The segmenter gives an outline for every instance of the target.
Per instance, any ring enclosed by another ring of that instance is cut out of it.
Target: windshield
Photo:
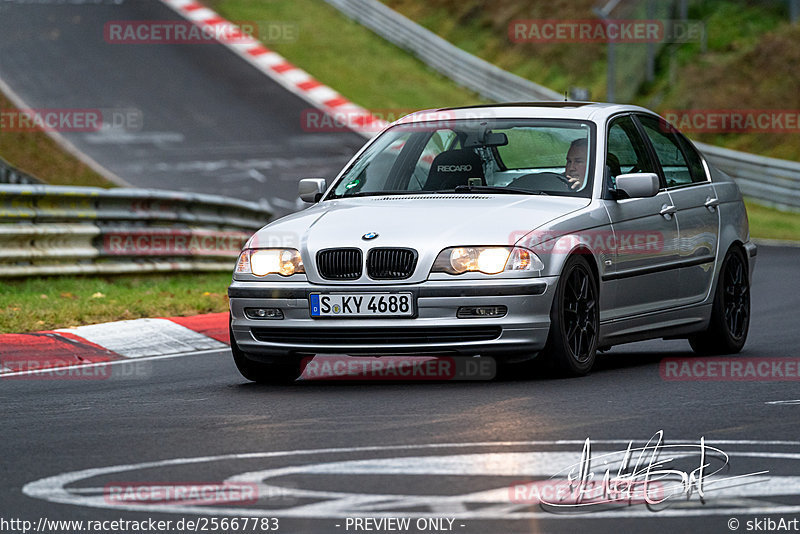
[[[594,125],[589,122],[571,120],[505,119],[485,120],[463,120],[402,124],[392,127],[371,144],[347,170],[336,184],[328,199],[356,196],[395,194],[410,194],[418,192],[441,193],[495,192],[502,193],[563,195],[588,197],[591,193]]]

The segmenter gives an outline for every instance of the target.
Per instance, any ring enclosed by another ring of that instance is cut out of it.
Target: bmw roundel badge
[[[379,234],[375,232],[369,232],[362,235],[362,239],[365,240],[371,240],[377,238]]]

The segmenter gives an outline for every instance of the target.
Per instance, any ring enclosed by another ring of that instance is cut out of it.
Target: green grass
[[[129,319],[164,316],[179,316],[228,311],[227,287],[231,279],[231,273],[182,274],[169,274],[105,276],[76,276],[2,280],[0,284],[0,333],[19,333]]]
[[[751,237],[756,238],[797,241],[800,241],[800,213],[789,213],[765,206],[750,199],[745,199],[750,227]]]
[[[19,169],[40,179],[49,184],[58,185],[113,187],[114,185],[64,150],[51,138],[42,131],[8,131],[0,129],[0,156]],[[0,92],[0,110],[7,111],[16,109],[4,95]]]
[[[297,27],[297,39],[293,42],[265,42],[266,46],[277,52],[356,103],[378,113],[415,110],[480,103],[481,99],[470,91],[459,87],[421,62],[360,25],[341,15],[336,9],[318,0],[219,0],[205,2],[229,20],[264,22],[291,25]]]

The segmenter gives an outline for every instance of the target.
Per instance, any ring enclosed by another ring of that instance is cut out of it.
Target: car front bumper
[[[254,281],[234,281],[229,288],[232,333],[240,350],[257,359],[259,355],[270,357],[294,354],[343,354],[376,355],[401,354],[428,355],[454,354],[467,355],[529,355],[543,349],[549,331],[550,313],[557,277],[453,282],[427,281],[419,284],[397,285],[321,285],[306,283],[269,283]],[[416,316],[412,318],[314,318],[310,316],[309,295],[318,292],[374,293],[379,292],[411,292],[416,300]],[[457,310],[464,306],[507,306],[506,316],[494,318],[457,318]],[[284,319],[249,319],[243,310],[258,307],[281,308]]]

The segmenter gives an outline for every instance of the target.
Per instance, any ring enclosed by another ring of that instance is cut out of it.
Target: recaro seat
[[[443,152],[436,156],[432,162],[428,177],[423,190],[430,191],[452,189],[459,185],[468,185],[468,178],[481,178],[481,184],[486,185],[481,157],[471,149],[458,149]]]

